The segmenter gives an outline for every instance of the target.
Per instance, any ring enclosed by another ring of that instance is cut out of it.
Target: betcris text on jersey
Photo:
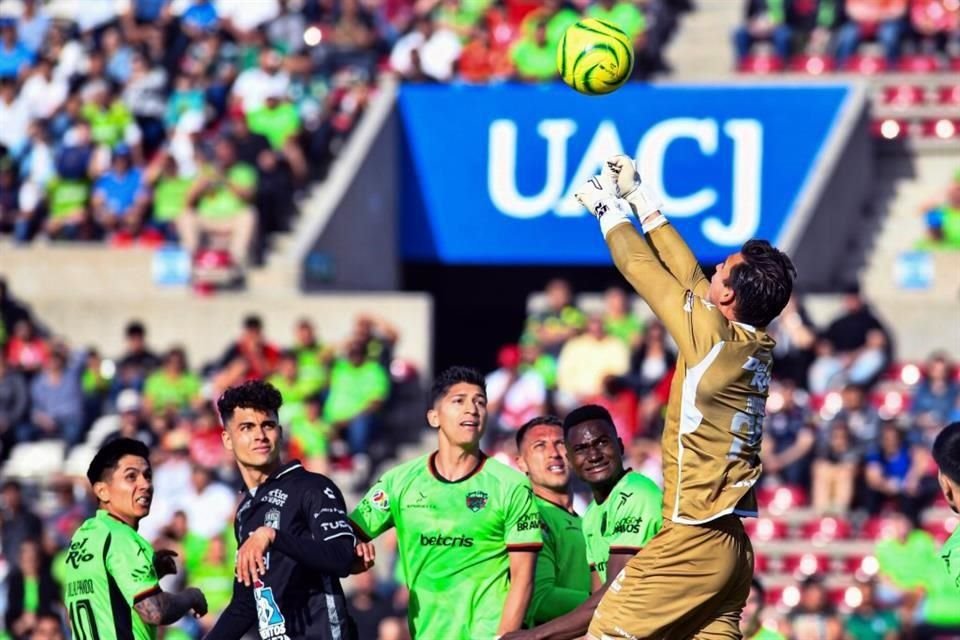
[[[558,256],[570,264],[609,264],[609,254],[586,211],[572,197],[578,187],[599,172],[605,159],[620,152],[640,159],[641,174],[648,187],[663,198],[663,209],[702,262],[719,261],[754,236],[777,240],[784,231],[851,89],[843,85],[724,87],[629,85],[601,99],[582,96],[560,85],[507,85],[492,87],[404,85],[399,100],[403,131],[401,196],[402,246],[405,257],[411,261],[457,264],[557,264]]]

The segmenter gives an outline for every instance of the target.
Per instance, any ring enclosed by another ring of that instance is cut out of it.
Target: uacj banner
[[[595,222],[572,197],[578,186],[599,171],[603,160],[614,153],[626,153],[640,160],[643,179],[663,199],[665,211],[703,262],[720,260],[753,236],[777,241],[794,211],[795,203],[813,174],[850,89],[845,86],[664,86],[630,85],[604,97],[584,97],[562,85],[507,85],[493,86],[405,85],[398,100],[402,124],[401,190],[402,248],[406,260],[458,264],[609,264],[609,257]]]

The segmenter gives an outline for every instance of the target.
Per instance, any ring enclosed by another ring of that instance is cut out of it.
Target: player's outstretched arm
[[[533,593],[533,584],[537,555],[537,551],[509,551],[510,587],[504,605],[500,623],[498,630],[498,635],[521,628]]]
[[[616,155],[605,162],[605,171],[609,172],[610,180],[615,183],[617,194],[628,202],[641,223],[645,235],[655,255],[681,285],[699,295],[704,296],[709,283],[696,259],[686,243],[660,210],[662,205],[658,199],[647,191],[632,159],[625,155]]]
[[[533,594],[530,605],[530,614],[527,619],[532,619],[535,624],[551,620],[570,612],[589,597],[589,592],[557,586],[558,569],[552,546],[545,544],[538,555],[535,573]]]
[[[191,611],[198,617],[205,615],[207,611],[206,599],[201,591],[195,588],[188,588],[177,594],[161,591],[157,592],[135,603],[134,608],[144,622],[153,625],[167,625],[172,624]]]
[[[530,630],[523,630],[509,633],[501,637],[501,640],[573,640],[581,637],[587,632],[595,611],[612,579],[592,595],[585,602],[568,614]]]

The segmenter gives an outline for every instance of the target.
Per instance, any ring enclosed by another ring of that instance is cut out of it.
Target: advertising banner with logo
[[[485,87],[405,85],[398,96],[401,125],[401,232],[403,257],[409,261],[454,264],[609,264],[609,256],[595,222],[571,196],[579,186],[600,170],[603,159],[620,152],[640,159],[644,181],[663,198],[664,209],[702,262],[718,261],[752,237],[780,239],[831,135],[850,89],[842,85],[792,86],[662,86],[630,85],[605,97],[585,97],[561,85],[507,85]]]

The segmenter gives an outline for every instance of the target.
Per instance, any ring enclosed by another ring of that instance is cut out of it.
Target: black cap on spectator
[[[87,470],[87,478],[91,485],[104,480],[107,474],[115,469],[123,457],[129,455],[140,457],[149,462],[149,450],[145,444],[138,440],[127,438],[118,438],[103,446],[94,457]]]
[[[526,435],[531,429],[537,426],[546,425],[563,428],[563,422],[557,417],[550,414],[545,416],[539,416],[532,419],[523,424],[518,430],[515,436],[516,444],[518,451]]]
[[[600,405],[593,404],[589,404],[577,408],[570,412],[566,417],[563,423],[564,435],[567,436],[572,428],[585,422],[598,420],[608,422],[612,427],[614,424],[612,417],[608,410]]]
[[[960,421],[947,425],[937,436],[932,447],[932,455],[942,473],[953,482],[960,484]]]

